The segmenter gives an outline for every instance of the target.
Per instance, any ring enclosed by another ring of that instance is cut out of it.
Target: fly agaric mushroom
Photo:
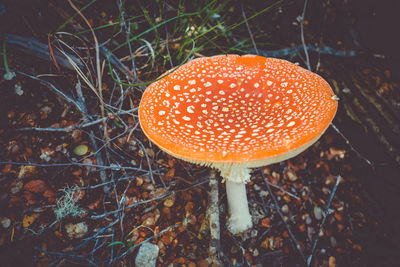
[[[164,151],[180,159],[218,169],[225,182],[230,215],[227,228],[233,233],[240,233],[252,227],[252,221],[249,211],[245,185],[250,179],[250,168],[259,167],[282,161],[297,155],[317,141],[327,128],[334,117],[337,109],[337,99],[327,82],[319,76],[285,60],[249,55],[242,56],[234,55],[221,55],[195,59],[170,72],[167,76],[151,84],[144,93],[139,108],[139,118],[141,126],[146,136]]]

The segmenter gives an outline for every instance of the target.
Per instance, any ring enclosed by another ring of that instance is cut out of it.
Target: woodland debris
[[[80,223],[72,224],[74,223],[69,223],[65,225],[65,229],[69,238],[73,239],[77,238],[81,238],[85,236],[88,231],[88,227],[86,223],[84,222],[78,222]]]
[[[159,252],[159,248],[157,245],[147,242],[145,242],[140,246],[139,251],[135,259],[135,263],[136,267],[155,267],[156,265],[157,259]]]

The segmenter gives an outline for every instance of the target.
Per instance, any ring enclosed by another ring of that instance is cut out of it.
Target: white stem
[[[246,188],[245,183],[241,183],[233,182],[228,179],[226,181],[226,187],[227,197],[230,215],[228,222],[228,227],[231,232],[235,234],[242,232],[252,227],[252,221],[251,216],[249,210],[246,192]]]

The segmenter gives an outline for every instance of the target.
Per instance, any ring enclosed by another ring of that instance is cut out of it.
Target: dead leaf
[[[6,164],[4,168],[2,170],[3,175],[9,173],[12,169],[12,165],[10,164]]]
[[[30,226],[40,215],[41,214],[35,213],[31,215],[25,215],[23,219],[23,227],[26,228]]]
[[[18,176],[19,179],[28,178],[33,176],[37,173],[36,168],[35,166],[23,165],[25,166],[21,166],[20,169]]]
[[[345,155],[346,151],[345,150],[337,149],[336,149],[332,147],[330,148],[329,149],[329,153],[328,151],[327,159],[330,160],[337,157],[337,158],[342,159],[346,156]]]
[[[27,183],[24,187],[27,190],[34,193],[39,193],[44,192],[47,188],[47,187],[44,181],[39,179],[35,180],[33,180]]]
[[[262,218],[261,225],[262,226],[268,228],[270,227],[270,219],[271,218],[267,217],[263,219]]]

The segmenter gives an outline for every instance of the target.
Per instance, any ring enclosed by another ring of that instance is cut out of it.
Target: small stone
[[[337,242],[335,238],[336,237],[331,236],[330,239],[330,243],[333,248],[335,248],[337,246]]]
[[[314,215],[315,219],[320,220],[322,219],[323,215],[322,213],[322,209],[319,207],[315,206],[314,209]]]
[[[309,240],[313,240],[313,236],[316,232],[314,228],[312,227],[307,227],[307,235],[309,239]]]
[[[4,77],[5,80],[11,80],[16,76],[15,72],[6,72],[3,77]]]
[[[19,84],[15,84],[14,88],[15,92],[18,96],[20,96],[24,94],[24,92],[21,85]]]
[[[256,191],[260,191],[261,189],[261,187],[256,184],[253,185],[255,186],[253,186]]]
[[[281,209],[283,211],[281,212],[288,213],[289,212],[289,208],[287,204],[286,204],[284,205],[283,205]]]
[[[258,235],[258,231],[256,229],[252,229],[250,232],[250,237],[252,238],[256,238]]]
[[[22,181],[18,181],[10,190],[11,194],[17,194],[23,187],[23,183]]]
[[[82,238],[88,231],[88,227],[86,223],[85,222],[81,222],[76,224],[70,223],[65,226],[66,231],[68,235],[71,239],[78,238]]]
[[[0,219],[0,221],[2,225],[3,228],[8,229],[6,228],[10,227],[11,223],[11,220],[8,218],[4,217]]]
[[[73,153],[78,156],[82,156],[86,154],[89,150],[88,146],[84,144],[81,144],[77,146],[73,149]]]
[[[257,248],[255,248],[253,252],[253,256],[255,257],[259,256],[259,252]]]
[[[135,259],[135,265],[138,267],[155,267],[156,265],[157,259],[159,252],[159,248],[158,246],[148,242],[144,242],[140,247],[137,255]]]
[[[267,191],[261,191],[260,193],[260,197],[262,197],[267,198],[269,194],[269,192]]]

